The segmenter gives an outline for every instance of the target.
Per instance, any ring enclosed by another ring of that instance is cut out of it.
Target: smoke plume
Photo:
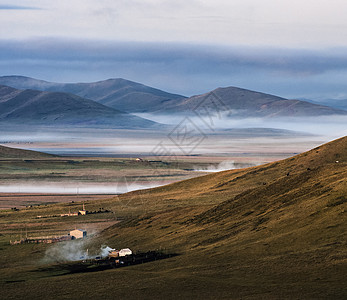
[[[88,259],[94,259],[98,257],[104,258],[108,256],[109,251],[116,250],[106,245],[101,246],[99,250],[94,253],[90,253],[88,249],[88,242],[84,239],[76,240],[58,243],[55,244],[47,249],[43,261],[45,263],[56,263],[76,261]]]

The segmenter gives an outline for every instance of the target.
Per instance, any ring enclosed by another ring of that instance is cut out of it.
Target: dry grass
[[[345,282],[347,258],[347,139],[346,137],[292,158],[262,166],[213,174],[150,190],[129,193],[111,200],[107,199],[98,202],[127,218],[122,222],[111,226],[102,231],[93,241],[94,245],[107,244],[117,247],[127,247],[141,251],[158,249],[181,254],[175,258],[127,268],[96,273],[59,276],[47,273],[29,272],[38,268],[32,264],[43,250],[20,245],[24,264],[20,267],[15,256],[3,242],[2,251],[8,262],[1,282],[7,298],[26,296],[30,298],[40,297],[48,299],[89,298],[171,299],[175,298],[196,299],[345,299],[347,295]],[[0,216],[1,223],[13,220],[15,212]],[[22,211],[17,220],[30,220],[31,211]],[[63,209],[62,205],[38,209],[44,211]],[[4,283],[17,276],[22,282]],[[27,255],[32,252],[34,256],[28,261]],[[76,285],[81,291],[76,295]]]
[[[9,158],[24,158],[22,157],[29,158],[51,158],[56,157],[53,155],[34,151],[18,149],[9,147],[7,147],[0,145],[0,159]]]

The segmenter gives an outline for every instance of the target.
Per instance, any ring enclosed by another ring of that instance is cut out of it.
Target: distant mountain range
[[[324,105],[333,107],[338,109],[347,110],[347,99],[331,99],[317,100],[313,100],[301,99],[301,100],[316,104],[320,105]]]
[[[90,83],[54,83],[21,76],[5,76],[0,78],[0,84],[10,86],[19,89],[32,89],[44,91],[49,91],[69,93],[85,98],[93,100],[107,106],[127,112],[146,112],[160,108],[165,102],[175,102],[175,100],[185,98],[184,96],[169,93],[134,82],[120,78]]]
[[[177,101],[174,105],[168,102],[161,110],[163,112],[195,111],[208,114],[210,110],[214,111],[225,112],[227,116],[232,117],[300,117],[326,115],[347,115],[347,111],[333,108],[328,106],[320,105],[298,100],[291,100],[268,94],[257,92],[235,87],[228,87],[224,88],[218,88],[211,92],[204,94],[195,96]]]
[[[94,101],[85,99],[75,95],[61,92],[45,92],[34,90],[20,90],[6,86],[0,86],[0,123],[7,123],[30,125],[49,125],[53,126],[58,125],[65,125],[100,127],[121,128],[142,128],[154,126],[156,123],[100,104]]]
[[[269,118],[276,117],[301,117],[331,115],[347,115],[347,111],[345,110],[299,100],[291,100],[268,94],[257,92],[235,87],[218,88],[211,92],[205,94],[193,96],[189,98],[176,94],[172,94],[137,83],[123,79],[112,79],[90,83],[72,83],[68,84],[60,83],[54,83],[21,76],[5,76],[0,78],[0,84],[7,85],[15,88],[24,89],[35,89],[43,91],[70,93],[78,96],[96,101],[104,105],[103,109],[99,106],[92,105],[96,110],[105,110],[105,106],[109,107],[130,113],[138,113],[143,112],[157,114],[173,114],[190,113],[208,114],[210,110],[216,110],[227,118],[230,117],[240,118],[251,117]],[[57,96],[56,92],[48,95],[53,96]]]

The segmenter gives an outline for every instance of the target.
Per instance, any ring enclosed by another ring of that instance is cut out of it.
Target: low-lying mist
[[[191,112],[181,114],[136,114],[158,122],[170,125],[172,127],[165,126],[161,129],[149,130],[136,130],[76,128],[62,128],[42,127],[25,129],[19,126],[15,128],[3,128],[0,137],[0,144],[7,146],[39,151],[66,156],[101,156],[136,157],[146,155],[151,156],[172,154],[179,155],[201,154],[205,155],[228,154],[234,151],[233,145],[239,145],[241,138],[246,153],[254,145],[257,139],[263,144],[269,144],[269,148],[275,149],[271,144],[277,145],[290,140],[295,145],[297,139],[301,139],[298,144],[307,141],[309,147],[299,148],[295,152],[299,152],[342,136],[347,135],[347,116],[330,116],[279,118],[236,118],[230,117],[224,112],[216,115],[199,117]],[[194,135],[195,139],[201,137],[202,141],[195,147],[186,147],[183,152],[180,143],[185,143]],[[166,153],[157,151],[159,145],[164,145]]]
[[[105,194],[109,195],[116,194],[121,194],[133,191],[138,190],[157,187],[166,184],[165,182],[160,183],[155,181],[151,182],[146,182],[140,183],[130,182],[125,183],[105,184],[93,184],[80,182],[72,183],[41,183],[35,182],[23,184],[19,183],[13,184],[0,184],[0,193],[24,193],[31,194],[29,193],[48,194]]]
[[[211,132],[223,130],[238,129],[267,128],[287,130],[309,134],[330,136],[335,137],[345,136],[347,133],[347,116],[339,115],[300,117],[265,117],[261,118],[253,117],[242,118],[229,116],[229,112],[220,112],[210,115],[201,116],[199,117],[192,113],[188,113],[184,114],[160,114],[140,113],[136,115],[161,123],[174,126],[179,124],[187,117],[198,127],[208,133]]]

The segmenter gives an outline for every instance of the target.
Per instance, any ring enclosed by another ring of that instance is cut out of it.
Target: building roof
[[[80,229],[76,229],[71,231],[70,232],[76,231],[85,232],[86,232],[86,230]]]

